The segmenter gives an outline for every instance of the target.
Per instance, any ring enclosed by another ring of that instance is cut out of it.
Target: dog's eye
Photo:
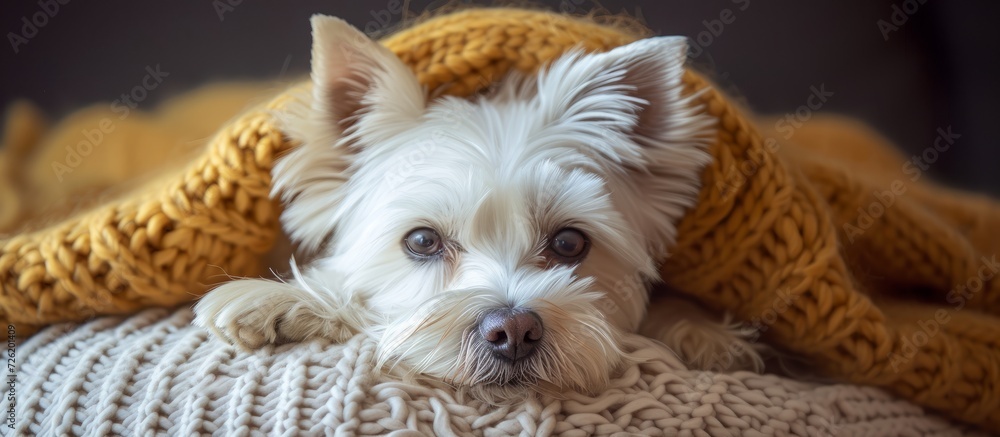
[[[436,255],[443,251],[444,245],[442,240],[437,232],[430,228],[418,228],[410,232],[403,241],[408,251],[415,256],[420,257],[427,257]]]
[[[553,235],[550,242],[549,248],[561,263],[570,263],[577,262],[585,256],[589,248],[589,241],[584,233],[578,230],[571,228],[564,228]]]

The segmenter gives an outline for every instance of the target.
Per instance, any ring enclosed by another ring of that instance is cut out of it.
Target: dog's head
[[[494,402],[516,394],[522,387],[598,389],[623,360],[620,333],[635,330],[645,314],[648,281],[657,279],[657,266],[674,240],[676,223],[698,197],[701,170],[711,159],[705,148],[714,122],[681,90],[687,44],[681,37],[648,38],[601,54],[568,53],[536,75],[507,78],[488,94],[468,99],[449,97],[429,99],[413,73],[394,54],[338,18],[313,17],[312,107],[288,116],[287,129],[304,143],[275,167],[275,184],[287,205],[282,220],[287,231],[303,248],[322,252],[314,268],[338,272],[343,288],[359,295],[383,318],[379,356],[383,362],[401,363],[416,373],[471,388]]]

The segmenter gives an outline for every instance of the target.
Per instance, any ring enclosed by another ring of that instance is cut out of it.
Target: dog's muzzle
[[[534,311],[516,308],[505,308],[491,311],[485,314],[478,326],[478,331],[484,341],[490,346],[497,357],[514,362],[521,360],[531,355],[542,338],[544,330],[540,317]]]

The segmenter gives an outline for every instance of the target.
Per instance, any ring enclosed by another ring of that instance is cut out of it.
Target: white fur
[[[657,268],[676,238],[676,224],[697,199],[701,172],[711,158],[705,147],[714,134],[714,121],[693,98],[682,95],[686,40],[680,37],[649,38],[600,54],[570,52],[533,77],[511,76],[490,95],[467,99],[444,97],[428,101],[412,72],[390,52],[338,18],[314,16],[313,92],[308,104],[283,114],[286,131],[303,144],[280,161],[274,170],[275,192],[287,205],[281,220],[289,236],[317,260],[285,282],[246,280],[227,283],[205,296],[197,305],[197,323],[244,347],[322,336],[340,340],[361,330],[380,336],[379,363],[414,376],[446,380],[494,403],[519,397],[525,388],[552,393],[567,389],[600,390],[614,370],[628,359],[620,334],[638,330],[648,307],[648,284],[659,279]],[[499,363],[475,338],[475,325],[485,312],[502,307],[530,308],[542,318],[546,332],[534,356],[514,363]],[[543,257],[548,238],[566,226],[586,233],[592,244],[588,257],[577,265],[553,265]],[[409,231],[431,226],[450,243],[442,259],[414,261],[401,243]],[[647,330],[669,346],[681,343],[673,326],[684,318],[653,323]],[[717,327],[712,342],[741,341],[736,334],[715,321]],[[698,365],[705,357],[688,356],[687,362]]]

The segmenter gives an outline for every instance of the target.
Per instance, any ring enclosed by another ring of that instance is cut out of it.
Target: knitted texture
[[[855,382],[881,386],[918,403],[1000,433],[1000,338],[995,334],[1000,327],[1000,239],[995,231],[1000,225],[1000,206],[992,199],[959,193],[913,180],[904,159],[876,135],[837,119],[817,121],[801,139],[771,144],[777,136],[765,137],[741,110],[695,75],[689,74],[691,89],[706,89],[701,98],[708,111],[720,120],[717,142],[711,149],[716,161],[703,173],[703,186],[697,206],[687,214],[678,227],[678,244],[662,269],[664,281],[716,309],[729,311],[759,330],[770,343],[804,357],[825,374]],[[837,134],[847,128],[856,134]]]
[[[1000,432],[1000,340],[995,334],[1000,326],[1000,279],[983,277],[1000,248],[1000,207],[992,201],[914,181],[885,142],[844,122],[814,122],[787,141],[763,129],[700,75],[690,71],[684,76],[688,89],[718,121],[718,137],[710,149],[716,161],[704,172],[699,204],[679,223],[679,242],[661,271],[670,286],[759,327],[768,343],[809,360],[814,368],[839,379],[879,386],[954,417]],[[266,199],[274,155],[290,148],[266,111],[256,109],[222,129],[209,150],[174,181],[145,189],[122,201],[100,207],[60,225],[0,242],[0,316],[22,324],[35,325],[188,300],[207,288],[210,263],[238,276],[254,270],[255,254],[266,249],[275,236],[277,206]],[[543,12],[497,9],[472,10],[435,18],[389,37],[383,42],[412,68],[429,91],[465,95],[476,91],[512,68],[531,71],[574,46],[600,51],[632,41],[636,36],[620,29]],[[899,191],[897,181],[905,190],[886,202],[885,190]]]
[[[972,430],[923,412],[921,408],[874,388],[842,385],[820,386],[748,372],[718,374],[687,371],[665,350],[643,342],[636,353],[649,358],[646,364],[629,366],[599,397],[571,393],[563,400],[530,398],[514,407],[496,408],[463,397],[447,386],[432,387],[393,380],[373,373],[375,342],[360,335],[340,346],[320,341],[264,349],[254,354],[243,353],[189,324],[194,315],[187,308],[178,311],[151,309],[125,320],[106,318],[78,327],[63,325],[41,332],[17,350],[26,360],[20,365],[16,435],[287,435],[400,435],[572,436],[605,435],[762,436],[777,435],[816,436],[930,436],[971,435]]]
[[[288,99],[283,97],[248,112],[220,130],[198,156],[179,169],[164,172],[127,194],[106,200],[104,192],[81,201],[84,192],[105,190],[107,183],[102,176],[119,173],[119,183],[161,165],[177,152],[177,143],[155,136],[157,132],[183,130],[191,137],[198,137],[205,118],[215,118],[220,125],[235,113],[237,107],[263,92],[262,87],[225,85],[180,98],[158,113],[154,124],[142,113],[120,120],[106,111],[82,110],[52,132],[44,145],[56,150],[38,150],[35,166],[1,160],[5,178],[14,178],[14,170],[20,167],[40,167],[31,174],[9,182],[21,188],[22,193],[0,199],[9,216],[20,215],[30,227],[38,220],[33,211],[13,212],[19,204],[29,203],[37,195],[58,203],[94,204],[54,224],[0,239],[0,321],[16,324],[24,336],[46,324],[65,320],[84,320],[100,314],[125,314],[144,307],[176,304],[190,300],[231,275],[260,275],[260,255],[271,247],[279,230],[277,204],[269,199],[271,166],[276,155],[290,146],[275,127],[270,110]],[[79,166],[65,182],[57,180],[48,165],[65,155],[64,146],[77,143],[68,136],[99,125],[102,118],[115,119],[115,128],[96,149],[91,161]],[[12,140],[13,133],[24,129],[23,111],[13,111],[6,135],[8,154],[28,155],[29,140]],[[129,154],[136,155],[125,164],[118,165],[97,154]],[[224,115],[204,114],[208,104]],[[0,231],[12,231],[12,226],[0,223]]]

